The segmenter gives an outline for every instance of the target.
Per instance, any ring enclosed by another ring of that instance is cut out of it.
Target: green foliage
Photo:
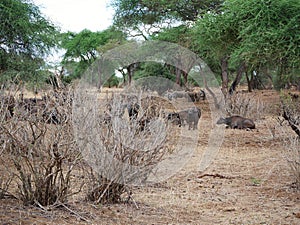
[[[152,36],[151,39],[154,40],[165,41],[178,44],[182,46],[187,48],[191,48],[192,47],[191,45],[192,35],[191,30],[188,25],[183,24],[175,27],[167,28],[162,29],[159,33]]]
[[[233,54],[234,57],[243,57],[249,64],[254,65],[264,64],[277,65],[280,67],[291,68],[295,66],[300,66],[299,59],[300,55],[300,51],[299,47],[300,43],[300,2],[297,0],[268,0],[264,1],[256,0],[245,1],[229,0],[225,8],[228,12],[228,16],[233,23],[238,28],[240,44]]]
[[[172,24],[172,22],[180,22],[185,23],[191,21],[195,21],[202,12],[205,11],[217,10],[220,6],[224,0],[204,0],[200,1],[188,0],[122,0],[113,0],[111,4],[115,10],[114,20],[114,24],[122,29],[129,28],[140,31],[140,27],[147,26],[151,26],[155,27],[157,32],[158,26],[163,27],[169,26],[166,24]]]
[[[166,78],[174,81],[174,77],[167,68],[163,64],[154,62],[144,62],[146,63],[142,63],[139,70],[135,73],[134,78],[135,79],[137,79],[150,76],[158,76]]]
[[[37,6],[36,6],[29,1],[21,0],[1,0],[0,5],[0,82],[2,82],[16,78],[24,81],[41,80],[38,76],[43,76],[43,72],[39,70],[44,64],[42,57],[44,57],[49,53],[51,49],[57,45],[57,39],[58,29],[49,21],[42,16]]]
[[[124,34],[112,27],[111,27],[103,31],[95,32],[86,29],[78,33],[69,32],[62,34],[61,47],[67,51],[64,55],[63,63],[70,74],[71,77],[77,78],[81,76],[86,70],[101,54],[123,42],[125,38]]]
[[[280,76],[277,74],[275,75],[274,80],[274,86],[276,90],[279,90],[285,88],[289,88],[293,85],[297,86],[297,87],[299,91],[300,83],[300,68],[298,69],[296,71],[296,69],[291,73],[285,74],[284,76]]]
[[[174,76],[164,64],[153,62],[145,62],[140,65],[139,69],[135,72],[134,77],[133,77],[144,90],[149,90],[156,91],[160,94],[169,89],[171,84],[173,85],[175,81],[175,77]]]
[[[197,53],[206,60],[213,70],[217,69],[221,58],[227,56],[231,67],[236,69],[241,62],[245,62],[249,71],[256,71],[261,74],[268,70],[277,71],[277,80],[282,86],[285,79],[290,76],[295,77],[300,66],[300,31],[299,27],[300,21],[300,2],[297,0],[265,0],[267,1],[255,0],[244,1],[238,0],[226,0],[221,9],[222,13],[209,12],[205,14],[198,20],[193,28],[194,36],[193,43]]]
[[[204,0],[200,1],[188,0],[142,0],[115,0],[111,3],[116,12],[114,19],[115,23],[126,23],[126,25],[136,25],[140,23],[147,24],[152,24],[157,23],[164,22],[169,19],[174,19],[182,21],[195,21],[200,13],[204,11],[207,12],[207,11],[216,10],[222,5],[223,0]]]
[[[37,6],[24,0],[2,0],[0,4],[0,31],[1,49],[7,52],[22,53],[34,56],[40,56],[45,54],[49,52],[49,50],[57,44],[55,37],[57,33],[57,28],[50,22],[43,17]]]
[[[119,78],[115,75],[114,75],[110,77],[109,78],[104,84],[105,87],[109,87],[109,88],[113,87],[117,87],[118,86],[120,82],[120,78]]]
[[[233,49],[235,49],[239,42],[238,37],[238,32],[232,21],[230,21],[226,14],[208,13],[198,20],[193,28],[193,38],[194,48],[197,53],[201,56],[209,60],[213,64],[218,64],[222,57],[228,56],[232,53]]]

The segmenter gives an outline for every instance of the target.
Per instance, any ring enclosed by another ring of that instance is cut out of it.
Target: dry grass
[[[16,200],[10,198],[0,200],[0,223],[15,224],[84,224],[88,222],[92,224],[299,224],[300,217],[299,193],[293,186],[294,179],[290,172],[285,156],[286,150],[283,145],[284,138],[275,117],[266,110],[261,118],[256,121],[257,129],[253,131],[236,130],[226,129],[225,138],[217,156],[208,169],[202,173],[198,171],[200,161],[206,149],[208,135],[213,125],[211,121],[209,109],[207,102],[196,103],[202,110],[202,116],[199,126],[199,133],[198,146],[192,157],[186,165],[172,177],[160,183],[144,187],[137,187],[133,188],[132,200],[127,204],[101,205],[95,205],[85,201],[85,197],[81,195],[70,198],[66,209],[55,209],[51,211],[44,211],[37,208],[24,207]],[[277,103],[278,96],[274,96],[274,92],[265,91],[255,93],[265,107]],[[183,127],[184,133],[188,135],[187,127]],[[188,139],[182,145],[190,145]],[[286,129],[287,134],[293,134],[290,130]]]

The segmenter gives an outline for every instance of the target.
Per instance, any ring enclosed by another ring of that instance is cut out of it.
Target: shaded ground
[[[17,200],[9,199],[0,200],[0,224],[84,224],[88,223],[95,224],[300,224],[300,192],[293,187],[293,178],[290,173],[285,158],[285,150],[283,146],[282,129],[273,117],[266,112],[261,118],[255,120],[257,129],[253,131],[235,130],[226,129],[224,141],[213,163],[203,172],[198,172],[199,164],[207,142],[208,133],[212,125],[208,111],[207,103],[200,103],[203,113],[199,128],[199,145],[192,158],[184,168],[171,178],[164,182],[147,187],[140,187],[133,190],[133,201],[128,204],[120,204],[104,206],[100,205],[94,205],[85,201],[83,197],[71,199],[67,207],[50,211],[41,210],[37,208],[22,206]],[[254,95],[264,104],[264,108],[271,108],[278,100],[278,96],[269,90]]]

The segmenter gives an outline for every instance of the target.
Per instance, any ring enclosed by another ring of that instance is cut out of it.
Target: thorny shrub
[[[300,189],[300,99],[299,95],[295,94],[290,94],[286,95],[282,94],[281,96],[282,116],[288,123],[289,126],[293,131],[296,135],[296,136],[289,135],[287,138],[287,142],[285,145],[287,150],[286,154],[287,160],[289,164],[291,169],[291,173],[292,173],[295,179],[295,183],[298,189]]]
[[[265,106],[263,102],[258,98],[255,98],[248,95],[246,95],[242,93],[234,93],[234,94],[227,98],[225,104],[225,110],[228,116],[237,115],[239,115],[245,117],[249,117],[258,119],[262,117],[265,110]]]
[[[69,196],[73,194],[70,189],[71,185],[71,174],[80,157],[73,136],[73,129],[71,121],[71,103],[72,97],[69,91],[56,92],[42,98],[44,99],[35,98],[27,99],[18,93],[8,93],[4,89],[1,93],[1,121],[0,125],[1,135],[1,146],[2,152],[0,159],[9,171],[16,177],[15,181],[17,189],[15,196],[21,200],[25,205],[34,204],[41,206],[46,206],[53,205],[65,202]],[[11,101],[6,100],[11,99]]]
[[[169,124],[165,122],[160,112],[161,104],[158,97],[145,95],[139,93],[115,94],[104,99],[97,98],[97,102],[89,100],[85,91],[75,98],[67,89],[60,92],[51,92],[41,98],[25,98],[17,87],[14,92],[1,89],[0,102],[0,149],[1,170],[0,179],[0,197],[11,196],[18,198],[26,205],[33,204],[40,207],[57,206],[66,203],[69,196],[84,190],[88,200],[98,203],[115,203],[121,201],[124,194],[128,195],[127,201],[131,198],[131,192],[128,185],[140,185],[144,183],[149,175],[166,154],[170,153],[173,146],[170,141],[174,132],[170,131]],[[86,173],[88,179],[82,179],[82,176],[75,176],[79,169]],[[85,189],[82,189],[84,181]],[[82,161],[83,157],[86,161]]]
[[[81,130],[78,138],[82,153],[92,169],[90,175],[90,189],[87,196],[88,199],[97,203],[111,203],[120,201],[122,194],[127,193],[130,199],[129,185],[140,185],[146,183],[147,176],[152,172],[154,167],[159,163],[166,152],[166,147],[169,137],[168,127],[161,116],[159,106],[153,97],[149,96],[143,96],[144,93],[115,94],[105,99],[97,99],[97,107],[95,107],[95,99],[84,91],[77,94],[75,105],[76,109],[74,112],[76,130]]]

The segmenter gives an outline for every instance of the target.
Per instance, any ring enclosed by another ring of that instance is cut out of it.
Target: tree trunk
[[[127,68],[128,80],[128,85],[132,85],[131,84],[133,73],[134,64],[130,64],[129,66],[127,66],[126,70]]]
[[[101,90],[102,82],[102,76],[101,72],[102,74],[100,67],[98,69],[98,74],[99,78],[98,76],[98,82],[97,86],[98,90]]]
[[[134,72],[137,68],[139,64],[140,63],[133,63],[131,64],[126,67],[128,76],[128,85],[131,85],[132,79]]]
[[[245,71],[246,81],[247,79],[248,92],[252,92],[252,89],[251,78],[249,78],[249,75],[247,71]]]
[[[176,80],[176,84],[180,86],[181,86],[181,71],[177,66],[175,69]]]
[[[55,78],[57,86],[57,90],[58,88],[59,90],[65,87],[64,86],[64,85],[62,81],[62,79],[65,69],[64,71],[64,67],[62,67],[62,68],[59,72],[55,72]]]
[[[204,86],[205,88],[208,92],[213,98],[214,102],[214,107],[215,105],[216,109],[220,109],[220,107],[221,107],[215,94],[214,93],[209,87],[207,83],[207,81],[205,75],[203,75],[200,71],[200,75],[202,75]],[[200,70],[202,70],[201,64],[199,64]]]
[[[222,87],[221,89],[223,94],[225,98],[227,98],[228,92],[228,62],[229,58],[230,57],[226,56],[221,59],[221,73],[222,83]]]
[[[182,73],[184,80],[184,86],[186,86],[188,81],[188,73],[186,71],[182,71]]]
[[[245,62],[242,62],[239,67],[237,71],[237,73],[235,79],[231,85],[230,89],[229,90],[229,94],[232,95],[236,89],[237,85],[239,84],[243,74],[246,70],[246,66]]]
[[[122,74],[123,80],[123,85],[125,85],[126,81],[126,74],[123,69],[123,68],[117,70]]]

